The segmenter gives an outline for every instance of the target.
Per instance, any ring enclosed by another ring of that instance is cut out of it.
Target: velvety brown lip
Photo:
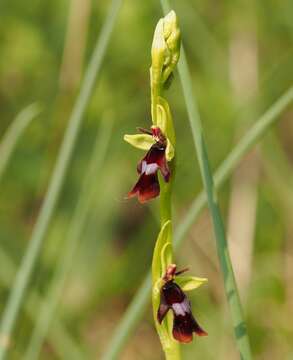
[[[170,171],[166,159],[165,153],[166,147],[166,143],[165,138],[160,129],[161,128],[152,128],[151,132],[154,137],[157,141],[151,147],[143,159],[139,162],[137,166],[137,170],[140,176],[137,182],[127,196],[129,198],[136,196],[141,203],[144,203],[156,197],[160,194],[160,189],[157,172],[160,171],[165,181],[168,182],[170,178]],[[143,132],[147,132],[149,130],[139,129]]]
[[[193,338],[193,333],[199,336],[206,336],[207,334],[200,326],[195,319],[192,313],[190,303],[187,297],[180,287],[172,280],[167,281],[162,287],[161,292],[160,305],[157,314],[157,318],[159,323],[161,324],[168,311],[172,310],[174,316],[173,327],[172,333],[175,339],[180,342],[185,343],[191,342]]]

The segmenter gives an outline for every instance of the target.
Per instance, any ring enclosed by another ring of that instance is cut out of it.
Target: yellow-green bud
[[[174,11],[170,11],[164,18],[160,19],[156,27],[153,40],[152,47],[152,66],[151,71],[152,81],[156,84],[164,85],[170,75],[174,69],[178,61],[180,53],[180,30],[179,30],[177,17]]]

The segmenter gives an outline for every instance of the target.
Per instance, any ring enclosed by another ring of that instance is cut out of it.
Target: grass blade
[[[273,123],[277,121],[280,115],[293,100],[293,87],[291,87],[258,119],[242,138],[219,167],[215,173],[214,179],[216,188],[219,189],[229,177],[232,172],[244,157],[263,136]],[[113,360],[117,358],[131,334],[142,317],[147,305],[150,301],[151,289],[151,273],[149,272],[131,302],[119,323],[114,333],[112,340],[108,346],[102,360]],[[174,236],[174,246],[177,250],[181,245],[188,231],[201,212],[207,204],[207,197],[203,190],[193,202],[180,224],[176,228]]]
[[[112,0],[110,9],[98,40],[91,59],[86,71],[81,89],[71,115],[49,186],[46,196],[35,226],[26,252],[24,256],[15,280],[1,321],[0,334],[9,340],[24,297],[25,291],[29,281],[38,255],[59,197],[74,147],[82,121],[85,110],[93,90],[98,72],[99,72],[105,53],[115,22],[122,0]],[[7,352],[7,347],[0,343],[0,360],[4,359]]]
[[[18,140],[24,131],[34,118],[40,113],[41,109],[38,103],[33,103],[25,108],[18,114],[9,127],[6,131],[0,144],[0,180],[8,164],[12,154],[14,150]]]
[[[100,360],[114,360],[118,358],[118,356],[137,325],[142,317],[147,306],[147,305],[151,300],[151,287],[152,283],[151,278],[151,273],[149,272],[146,277],[123,316],[115,330],[113,337],[104,354]]]
[[[65,241],[64,252],[59,261],[52,280],[47,292],[46,299],[43,303],[27,350],[24,359],[29,360],[33,360],[38,358],[41,350],[42,345],[48,331],[63,290],[67,276],[70,271],[77,248],[83,232],[87,217],[88,217],[92,199],[96,197],[97,188],[95,185],[97,178],[104,161],[110,140],[112,125],[112,120],[104,119],[101,129],[98,134],[88,169],[84,178],[82,188],[69,228]]]
[[[68,359],[77,360],[84,359],[83,352],[71,337],[59,319],[53,322],[52,330],[49,335],[49,340],[55,345],[54,349],[57,355],[61,358]],[[1,247],[0,250],[0,261],[1,265],[0,270],[0,279],[1,283],[8,287],[10,286],[13,281],[14,276],[16,271],[16,266],[6,252],[5,253]],[[24,304],[24,309],[27,315],[34,321],[36,321],[38,316],[36,309],[40,307],[41,301],[41,297],[36,291],[31,291],[28,298]],[[0,340],[2,342],[7,343],[8,339],[2,337]]]
[[[215,172],[214,179],[215,185],[217,189],[221,187],[229,177],[232,172],[251,149],[261,138],[275,121],[278,120],[280,115],[293,100],[293,86],[288,91],[284,93],[274,105],[261,117],[255,123],[251,128],[239,142]],[[175,235],[175,246],[180,246],[184,237],[197,216],[207,203],[207,198],[205,193],[203,190],[193,202],[182,222],[177,227]]]
[[[217,246],[218,255],[224,280],[226,294],[230,309],[237,345],[242,359],[252,359],[246,325],[237,286],[231,261],[228,248],[225,229],[221,213],[219,208],[213,179],[206,147],[198,113],[194,103],[194,97],[192,93],[190,76],[185,57],[184,51],[182,51],[181,58],[181,63],[178,67],[189,117],[190,124],[199,162],[202,178],[207,196],[207,202],[211,214]]]

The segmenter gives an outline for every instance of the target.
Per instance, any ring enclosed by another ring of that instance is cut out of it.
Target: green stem
[[[5,338],[10,339],[22,303],[25,299],[25,293],[29,282],[43,242],[47,233],[48,228],[58,201],[77,138],[79,133],[85,110],[93,90],[98,73],[100,69],[115,22],[122,0],[113,0],[107,17],[98,40],[88,67],[86,71],[84,80],[78,97],[72,112],[53,173],[46,196],[36,223],[26,252],[23,258],[18,272],[14,281],[8,301],[3,314],[0,329],[0,334]],[[0,343],[0,360],[3,360],[6,356],[8,348],[5,344]]]
[[[172,208],[171,204],[172,190],[173,173],[175,172],[174,160],[170,163],[172,175],[170,180],[167,184],[159,173],[160,193],[160,218],[161,228],[168,221],[172,219]],[[166,338],[166,330],[163,326],[158,323],[156,315],[157,313],[157,303],[152,296],[153,302],[153,310],[154,320],[156,327],[161,343],[163,349],[167,360],[181,360],[179,343],[174,340],[170,334],[169,330]],[[151,111],[153,124],[156,125],[157,123],[157,113],[158,109],[159,99],[162,95],[162,86],[160,81],[161,77],[161,72],[160,74],[155,70],[151,66],[150,71],[151,95]],[[173,234],[171,230],[169,241],[172,243]],[[154,288],[156,281],[160,279],[153,279],[153,286]]]
[[[157,123],[157,113],[156,115],[157,108],[157,104],[158,104],[157,100],[161,94],[162,89],[160,84],[156,81],[154,80],[156,77],[153,72],[152,67],[150,69],[151,93],[151,113],[153,124],[156,125]]]
[[[160,176],[159,180],[160,186],[160,220],[161,226],[167,222],[165,221],[171,220],[172,215],[171,202],[172,188],[171,179],[169,183],[165,183],[164,179]]]
[[[52,324],[52,329],[48,335],[48,339],[53,346],[54,344],[54,352],[62,359],[66,359],[79,360],[85,358],[85,355],[83,350],[75,341],[64,326],[60,319],[56,319]],[[9,255],[0,248],[0,261],[1,265],[0,270],[0,280],[2,284],[8,288],[10,287],[15,275],[16,270],[17,270],[16,266]],[[37,321],[38,317],[38,312],[35,310],[40,308],[41,304],[44,300],[38,292],[33,289],[29,294],[27,299],[24,304],[24,309],[26,313],[31,319],[33,321]],[[7,340],[3,338],[0,340],[5,342]]]
[[[224,285],[232,319],[235,335],[237,345],[242,359],[248,360],[252,358],[245,320],[235,278],[231,261],[228,249],[224,225],[218,204],[216,192],[211,171],[204,138],[201,126],[200,118],[196,107],[194,97],[192,93],[191,79],[184,52],[182,50],[181,61],[178,67],[191,127],[201,172],[202,178],[207,196],[207,201],[211,214],[216,240],[218,255],[224,280]]]
[[[174,340],[174,346],[170,347],[172,348],[165,349],[165,352],[166,360],[179,360],[181,359],[180,348],[177,342],[176,344]]]

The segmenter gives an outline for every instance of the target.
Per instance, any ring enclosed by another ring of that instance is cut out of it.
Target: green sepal
[[[158,97],[157,112],[157,126],[160,128],[167,139],[166,153],[166,157],[167,161],[171,161],[174,158],[175,154],[174,146],[175,144],[175,134],[172,117],[170,109],[168,103],[164,98],[160,97]]]
[[[166,271],[167,267],[172,261],[172,248],[171,244],[172,228],[171,220],[167,220],[163,225],[157,238],[154,251],[152,265],[152,292],[153,314],[157,330],[164,348],[165,349],[170,347],[173,341],[173,340],[169,333],[168,328],[168,323],[164,320],[160,326],[157,320],[157,312],[160,305],[160,290],[164,283],[162,277]]]
[[[199,287],[208,281],[208,279],[206,278],[202,278],[191,276],[176,276],[175,279],[175,281],[180,287],[183,291],[190,291],[195,289]]]
[[[168,102],[162,97],[158,97],[157,112],[157,124],[161,129],[165,135],[170,140],[172,144],[175,144],[175,133],[173,123],[172,116]]]
[[[167,144],[165,152],[166,160],[169,162],[173,159],[175,155],[175,151],[174,148],[169,139],[167,139]]]
[[[161,271],[162,275],[165,273],[168,266],[168,265],[172,264],[172,260],[173,254],[172,244],[170,242],[166,242],[162,248],[161,253]]]
[[[150,148],[155,142],[154,138],[150,135],[146,134],[136,134],[134,135],[124,135],[124,140],[136,148],[143,150],[149,150]]]
[[[169,220],[164,223],[164,224],[161,229],[157,239],[154,251],[152,265],[152,271],[153,283],[154,283],[163,276],[166,270],[165,266],[169,264],[164,264],[164,267],[163,267],[161,254],[164,247],[167,243],[171,243],[171,236],[172,228],[171,221]],[[171,257],[170,262],[171,263],[172,262],[172,258]]]

